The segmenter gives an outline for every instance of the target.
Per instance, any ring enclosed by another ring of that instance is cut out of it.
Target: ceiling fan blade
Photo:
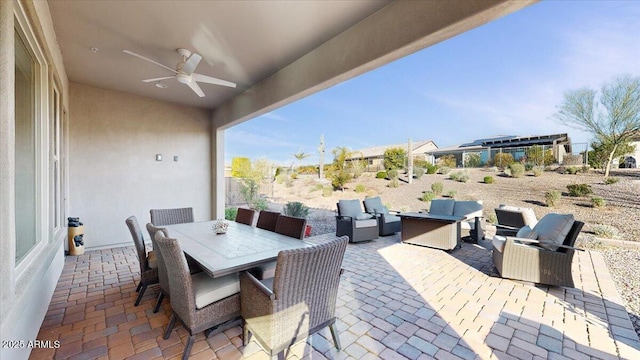
[[[202,59],[202,58],[199,54],[195,53],[193,53],[184,64],[182,67],[182,71],[189,75],[191,75]]]
[[[155,61],[138,54],[135,53],[128,50],[123,50],[124,53],[137,57],[141,59],[152,63],[162,67],[172,72],[177,74],[177,71],[174,69],[168,67]]]
[[[161,77],[159,78],[147,79],[141,81],[146,83],[158,81],[169,79],[175,78],[175,76],[169,76],[165,77]]]
[[[235,88],[236,84],[232,82],[227,81],[212,77],[200,74],[194,73],[192,75],[192,79],[195,81],[201,82],[218,85],[230,87]]]
[[[186,84],[200,97],[205,97],[205,94],[196,82],[192,80]]]

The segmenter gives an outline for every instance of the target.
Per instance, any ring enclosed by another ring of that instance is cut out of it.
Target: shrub
[[[447,175],[451,170],[451,168],[447,166],[441,166],[443,167],[439,167],[439,170],[440,174],[445,175]]]
[[[425,191],[420,199],[425,202],[430,202],[434,199],[436,198],[436,194],[431,191]]]
[[[385,179],[387,176],[387,172],[385,171],[380,171],[376,173],[376,178],[381,179]]]
[[[528,162],[524,164],[525,170],[526,171],[530,171],[534,169],[535,164]]]
[[[289,216],[301,218],[306,218],[308,214],[310,209],[306,206],[300,202],[290,202],[286,203],[283,207],[283,214]]]
[[[569,192],[569,195],[575,197],[585,196],[593,193],[592,189],[591,189],[590,185],[586,184],[582,183],[584,184],[573,184],[567,185],[567,188]]]
[[[524,176],[525,172],[525,168],[522,164],[516,163],[514,163],[509,166],[509,168],[511,172],[511,176],[515,178],[520,178]]]
[[[513,163],[515,161],[512,154],[508,153],[498,153],[494,156],[493,163],[494,165],[500,167],[507,167]]]
[[[293,172],[292,174],[291,172],[290,178],[294,180],[297,179],[298,175],[298,173],[297,172]]]
[[[249,158],[245,157],[232,157],[231,173],[232,177],[240,178],[245,177],[247,173],[251,167],[251,162]]]
[[[228,207],[230,208],[225,208],[225,219],[228,220],[235,220],[238,210],[237,208],[233,207]]]
[[[454,172],[449,175],[449,179],[456,181],[458,181],[459,178],[461,174],[460,172]]]
[[[318,191],[323,189],[323,185],[318,183],[316,184],[312,187],[311,188],[309,192],[311,192]]]
[[[485,176],[483,180],[485,184],[490,184],[494,183],[494,178],[491,176]]]
[[[478,152],[471,152],[473,153],[469,153],[465,154],[464,161],[464,166],[467,167],[473,168],[478,167],[480,167],[482,163],[481,160],[481,154]]]
[[[268,208],[267,200],[262,198],[258,199],[254,202],[253,208],[259,211],[267,210]]]
[[[344,170],[335,170],[331,175],[331,182],[334,189],[338,189],[343,190],[345,185],[348,181],[352,179],[352,176],[348,171]]]
[[[619,178],[613,177],[608,177],[603,181],[608,185],[614,184],[618,182],[619,182]]]
[[[455,155],[451,154],[440,157],[437,161],[438,165],[442,167],[444,167],[455,168],[457,165],[457,161]]]
[[[561,193],[557,190],[550,190],[545,193],[545,201],[548,207],[554,207],[558,204],[561,197]]]
[[[358,193],[362,193],[366,191],[366,189],[364,185],[362,184],[357,184],[355,187],[355,192]]]
[[[437,195],[441,195],[443,191],[443,186],[442,182],[436,182],[432,184],[431,185],[431,190]]]
[[[592,226],[593,233],[594,232],[598,237],[611,238],[619,238],[622,236],[621,235],[618,229],[614,227],[609,225],[600,224],[596,224]]]
[[[322,189],[322,196],[325,197],[331,197],[333,192],[333,187],[331,186],[324,186]]]
[[[394,169],[392,170],[388,170],[387,173],[387,178],[391,180],[392,179],[397,179],[398,175],[398,171]]]
[[[288,187],[292,187],[293,185],[293,179],[289,177],[285,178],[285,186]]]
[[[470,178],[468,174],[466,173],[460,173],[460,175],[457,180],[459,182],[464,182],[464,183],[468,182]]]
[[[276,183],[278,184],[282,184],[286,181],[287,177],[285,174],[280,174],[276,176]]]
[[[533,168],[532,170],[534,177],[538,177],[542,175],[543,174],[543,170],[541,168],[535,167],[537,168]]]
[[[426,169],[426,173],[429,174],[433,174],[437,173],[439,168],[438,167],[437,165],[427,164]]]
[[[591,202],[593,206],[598,208],[603,207],[606,203],[604,199],[602,197],[598,196],[594,196],[591,198]]]
[[[456,196],[457,192],[456,190],[449,190],[447,194],[448,197],[450,198],[454,198]]]
[[[425,169],[420,167],[416,167],[418,168],[414,168],[413,172],[416,179],[421,179],[421,178],[424,174],[425,173]]]
[[[394,148],[389,148],[385,150],[383,155],[384,157],[384,165],[386,169],[398,169],[403,167],[405,163],[406,157],[407,157],[405,148],[400,147]]]
[[[488,222],[492,224],[497,224],[497,217],[495,213],[490,213],[487,217],[487,222]]]
[[[566,172],[573,175],[577,174],[580,170],[579,168],[575,167],[570,167],[566,169]]]
[[[395,178],[391,178],[388,185],[389,188],[398,188],[399,186],[399,181],[397,177],[393,177]]]

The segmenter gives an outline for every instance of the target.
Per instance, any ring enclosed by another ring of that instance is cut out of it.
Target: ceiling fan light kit
[[[194,73],[196,68],[202,60],[201,56],[186,49],[180,48],[176,50],[182,57],[182,61],[178,63],[175,70],[148,58],[128,50],[123,50],[124,53],[144,60],[159,66],[176,74],[174,75],[142,80],[144,83],[155,82],[156,87],[166,88],[166,84],[160,83],[160,81],[174,78],[180,83],[186,85],[200,97],[205,97],[204,93],[197,82],[207,83],[235,88],[235,83],[205,75]],[[165,85],[163,87],[159,84]]]

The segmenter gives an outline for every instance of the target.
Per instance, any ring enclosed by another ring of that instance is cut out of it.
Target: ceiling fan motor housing
[[[177,81],[183,84],[189,84],[191,81],[191,76],[183,73],[179,73],[181,74],[177,74],[176,77]]]

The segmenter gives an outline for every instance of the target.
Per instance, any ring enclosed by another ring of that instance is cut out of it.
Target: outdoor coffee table
[[[397,215],[401,218],[401,240],[405,243],[431,247],[446,250],[452,250],[461,246],[461,221],[465,220],[466,216],[456,216],[440,215],[424,213],[402,213]]]

